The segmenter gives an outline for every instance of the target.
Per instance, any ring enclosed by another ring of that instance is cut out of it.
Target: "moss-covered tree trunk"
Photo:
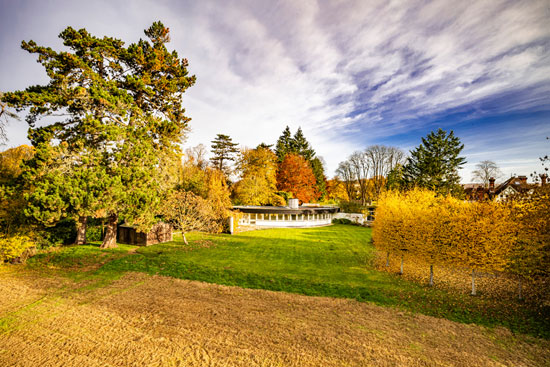
[[[77,233],[76,234],[75,245],[81,245],[86,244],[86,232],[88,219],[87,216],[80,216],[77,221],[76,226]]]
[[[390,254],[388,250],[386,258],[386,267],[389,267],[389,262]]]
[[[113,248],[117,247],[116,239],[117,235],[117,230],[118,216],[117,214],[113,214],[109,216],[108,221],[107,228],[103,242],[101,246],[101,248]]]
[[[433,269],[433,264],[431,264],[430,267],[430,273],[429,286],[433,286],[434,284],[433,280],[434,276]]]

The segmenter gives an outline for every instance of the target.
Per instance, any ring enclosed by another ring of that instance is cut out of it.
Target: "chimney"
[[[288,205],[290,209],[298,209],[299,205],[299,200],[295,198],[293,199],[289,199],[288,201]]]
[[[495,178],[494,177],[490,177],[489,180],[489,191],[494,191],[495,182]]]
[[[542,186],[546,185],[548,176],[545,172],[545,174],[541,174],[540,176],[541,180],[541,186]]]
[[[521,185],[526,185],[527,183],[527,176],[518,176],[518,178],[520,181]]]

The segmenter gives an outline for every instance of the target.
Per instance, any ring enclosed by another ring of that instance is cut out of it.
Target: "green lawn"
[[[178,241],[146,247],[121,246],[117,249],[102,250],[96,245],[67,247],[55,253],[41,254],[30,260],[29,266],[42,269],[48,267],[60,270],[77,280],[96,279],[98,285],[118,277],[127,271],[136,271],[214,283],[311,295],[349,298],[450,319],[456,321],[489,325],[504,325],[513,330],[546,337],[550,336],[548,315],[541,315],[526,309],[512,300],[488,300],[444,291],[401,279],[398,275],[373,270],[374,249],[370,243],[371,229],[348,225],[335,225],[326,227],[306,229],[275,229],[252,231],[234,235],[192,233],[188,235],[189,247]]]

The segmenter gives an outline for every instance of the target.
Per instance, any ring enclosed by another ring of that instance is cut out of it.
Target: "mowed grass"
[[[53,253],[39,255],[31,260],[29,266],[34,267],[47,266],[62,270],[76,280],[96,279],[98,285],[116,278],[129,271],[135,271],[246,288],[263,289],[317,296],[324,296],[353,299],[449,319],[455,321],[492,326],[501,325],[516,331],[549,338],[549,317],[539,311],[518,306],[516,300],[499,300],[480,298],[434,288],[401,279],[398,275],[376,271],[373,266],[375,251],[371,243],[371,229],[346,225],[334,225],[325,227],[305,229],[270,229],[246,232],[235,235],[192,233],[187,236],[190,242],[188,246],[177,240],[173,242],[146,247],[121,246],[117,249],[102,250],[96,245],[69,247]]]

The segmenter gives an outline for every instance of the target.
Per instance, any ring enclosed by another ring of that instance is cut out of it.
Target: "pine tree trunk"
[[[433,280],[434,276],[433,271],[433,264],[431,264],[430,267],[430,275],[429,286],[433,286],[434,284]]]
[[[182,231],[182,234],[183,240],[186,246],[187,244],[188,246],[188,242],[185,235],[185,232]]]
[[[404,258],[404,257],[402,254],[401,258],[400,273],[400,275],[403,275]]]
[[[390,254],[388,250],[387,254],[386,263],[386,267],[389,267],[389,260]]]
[[[476,296],[476,292],[475,279],[475,272],[473,268],[472,271],[472,287],[471,294],[472,296]]]
[[[103,242],[101,246],[101,248],[113,248],[117,247],[116,239],[117,237],[117,230],[118,216],[117,214],[113,214],[109,216],[108,221],[107,228]]]
[[[80,216],[76,224],[77,229],[76,227],[77,232],[76,234],[75,245],[82,245],[86,244],[86,232],[88,219],[87,216]]]
[[[521,276],[518,276],[518,299],[521,300],[523,299],[522,292],[522,280]]]

